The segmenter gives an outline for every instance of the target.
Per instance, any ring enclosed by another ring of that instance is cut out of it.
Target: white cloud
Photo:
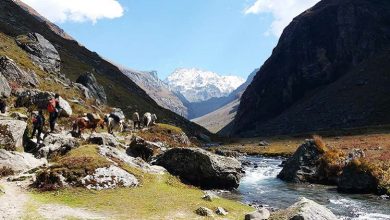
[[[283,30],[292,20],[295,17],[307,9],[315,5],[320,0],[257,0],[254,4],[245,10],[245,14],[259,14],[268,13],[272,14],[274,19],[271,25],[269,32],[278,37],[280,36]]]
[[[124,10],[120,3],[116,0],[20,0],[33,8],[39,13],[48,19],[53,22],[57,22],[61,23],[69,21],[78,22],[82,22],[91,21],[95,23],[100,19],[105,19],[103,18],[112,19],[117,18],[123,16]]]

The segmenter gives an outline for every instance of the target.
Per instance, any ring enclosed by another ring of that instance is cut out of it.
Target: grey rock
[[[54,97],[55,94],[51,92],[38,90],[39,89],[23,89],[16,91],[15,95],[17,99],[15,103],[15,107],[26,107],[35,106],[39,109],[46,109],[48,104],[49,99],[50,97]],[[62,110],[60,113],[61,116],[66,117],[70,117],[73,113],[72,109],[70,105],[66,100],[61,97],[60,96],[59,101]]]
[[[11,89],[6,78],[0,73],[0,98],[3,97],[9,97],[11,93]]]
[[[266,220],[270,218],[270,212],[265,208],[260,208],[260,209],[251,213],[246,214],[245,216],[245,220]]]
[[[211,191],[205,191],[205,193],[203,197],[201,198],[207,201],[211,201],[210,202],[217,198],[219,198],[216,194]]]
[[[161,146],[156,143],[150,142],[143,139],[139,137],[135,137],[130,144],[128,150],[127,148],[127,153],[132,156],[135,157],[139,157],[146,161],[151,161],[153,157],[155,157],[163,152]]]
[[[19,86],[32,86],[36,87],[39,83],[39,82],[35,73],[31,71],[27,72],[23,70],[11,59],[5,56],[0,56],[0,74],[1,74],[7,79],[8,83],[14,83]]]
[[[30,56],[34,63],[40,67],[41,69],[46,71],[50,73],[60,73],[61,67],[61,60],[58,52],[54,46],[47,40],[41,35],[37,33],[30,33],[25,36],[19,36],[16,41],[21,48],[28,52]]]
[[[348,155],[348,162],[353,161],[351,160],[363,158],[365,157],[365,154],[363,150],[359,149],[353,149]]]
[[[329,210],[325,207],[311,200],[305,198],[301,198],[297,203],[288,208],[290,214],[289,217],[290,220],[337,220],[338,218]]]
[[[102,145],[106,145],[114,147],[118,147],[120,144],[117,139],[117,138],[110,134],[106,133],[94,133],[88,138],[88,142],[92,144]]]
[[[72,85],[78,89],[83,92],[83,94],[86,99],[90,99],[93,98],[93,95],[91,91],[85,86],[79,83],[75,83]]]
[[[201,216],[213,216],[213,214],[212,210],[209,209],[205,207],[199,207],[196,211],[195,209],[195,213]]]
[[[225,209],[221,207],[217,207],[216,212],[215,210],[216,214],[223,216],[229,215],[228,214],[228,213]]]
[[[5,167],[10,168],[16,173],[26,172],[27,171],[40,166],[47,164],[47,160],[45,159],[37,159],[31,154],[27,153],[23,153],[12,151],[7,151],[3,149],[0,149],[0,167]]]
[[[338,182],[338,188],[337,188],[339,192],[350,193],[372,193],[383,194],[378,184],[378,180],[370,170],[363,170],[352,162],[344,168]]]
[[[95,170],[94,174],[88,175],[81,180],[81,182],[86,188],[91,189],[101,190],[106,189],[111,189],[119,187],[133,187],[138,186],[139,182],[135,176],[120,168],[116,166],[111,165],[110,167],[99,168]]]
[[[178,176],[185,181],[191,184],[205,188],[229,189],[238,187],[240,179],[242,175],[242,167],[240,162],[237,159],[220,156],[198,148],[173,148],[175,149],[168,150],[157,159],[156,164],[164,167],[171,173]]]
[[[271,145],[266,141],[260,141],[259,144],[259,146],[261,146],[265,147]]]
[[[79,77],[76,82],[83,85],[84,86],[88,89],[88,96],[92,95],[92,97],[93,97],[101,103],[103,104],[107,103],[107,97],[104,89],[97,81],[93,73],[88,72],[79,76]]]
[[[23,121],[10,119],[6,119],[4,120],[0,120],[0,146],[8,150],[14,150],[19,147],[23,147],[23,136],[27,127],[27,123]]]
[[[127,155],[125,151],[119,148],[113,148],[115,147],[101,145],[100,147],[99,145],[99,153],[103,156],[107,158],[114,158],[123,162],[132,167],[138,168],[147,173],[158,174],[162,174],[166,171],[163,167],[159,166],[151,165],[147,163],[143,160],[139,158],[135,158]]]
[[[44,139],[43,143],[43,147],[40,148],[37,153],[37,157],[42,158],[49,158],[53,155],[60,154],[58,155],[63,155],[70,151],[71,150],[79,146],[79,144],[76,139],[71,136],[70,134],[61,133],[59,134],[50,134]]]
[[[282,170],[278,175],[278,178],[288,182],[293,182],[297,183],[304,182],[326,184],[336,184],[338,178],[339,172],[330,173],[326,173],[321,165],[321,159],[325,152],[321,152],[313,140],[306,140],[297,150],[285,163]],[[340,165],[344,166],[344,161]]]

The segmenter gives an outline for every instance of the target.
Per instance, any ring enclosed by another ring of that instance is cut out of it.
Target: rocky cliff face
[[[385,113],[390,111],[390,97],[384,94],[390,94],[388,73],[390,69],[388,62],[390,43],[390,2],[377,0],[323,0],[315,6],[296,17],[284,31],[277,46],[270,57],[261,68],[251,84],[243,94],[237,115],[233,124],[232,134],[246,136],[294,133],[384,124],[389,123],[390,117]]]

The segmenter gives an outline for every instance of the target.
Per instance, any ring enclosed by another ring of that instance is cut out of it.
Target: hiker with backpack
[[[0,98],[0,112],[1,114],[5,114],[6,112],[7,104],[5,98]]]
[[[50,133],[53,133],[55,129],[56,122],[59,116],[59,113],[61,109],[59,101],[59,94],[55,94],[55,96],[50,99],[48,104],[47,109],[49,113],[49,119],[50,129]]]
[[[33,127],[32,135],[31,136],[31,140],[35,135],[35,133],[37,133],[37,137],[36,135],[37,140],[37,144],[39,144],[41,140],[41,134],[42,134],[45,122],[45,118],[42,110],[39,110],[38,115],[37,113],[33,113],[32,121]]]

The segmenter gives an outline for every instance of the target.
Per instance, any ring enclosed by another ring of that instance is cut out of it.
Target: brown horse
[[[87,120],[87,119],[83,117],[79,117],[81,118],[78,118],[74,121],[73,126],[72,134],[74,134],[74,136],[80,137],[82,133],[85,129],[90,129],[91,131],[91,133],[96,132],[96,128],[99,126],[102,128],[100,129],[104,129],[104,125],[105,123],[103,119],[93,120]]]

